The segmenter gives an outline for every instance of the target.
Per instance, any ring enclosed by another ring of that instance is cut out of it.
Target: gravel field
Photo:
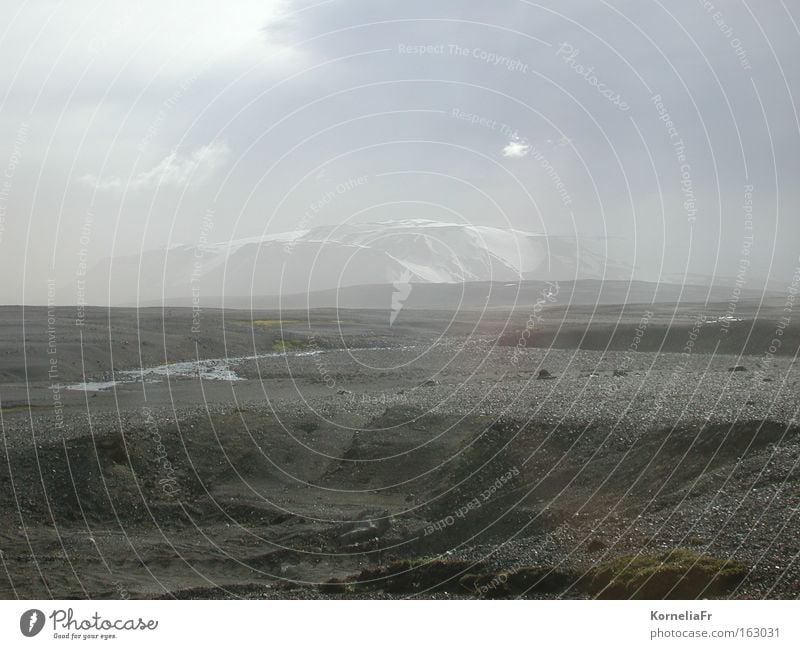
[[[466,319],[454,326],[417,313],[393,337],[369,318],[353,316],[337,343],[326,313],[310,336],[283,331],[284,351],[227,364],[235,381],[174,374],[85,391],[66,388],[67,382],[114,380],[122,375],[101,370],[69,375],[59,384],[37,374],[27,381],[7,380],[14,371],[10,360],[0,389],[3,442],[0,469],[0,591],[3,597],[242,597],[273,598],[682,596],[754,598],[795,597],[800,593],[798,390],[800,375],[792,350],[746,355],[708,353],[708,339],[685,350],[691,319],[660,352],[632,350],[640,316],[635,312],[624,320],[624,335],[602,349],[541,347],[535,335],[522,346],[501,314],[470,330]],[[640,556],[663,567],[675,558],[682,551],[678,586],[658,571],[642,582],[617,576],[598,588],[614,561]],[[167,357],[170,362],[235,356],[213,348],[195,357],[189,346],[182,357]],[[157,356],[139,367],[137,353],[120,357],[119,371],[160,365]],[[75,367],[90,353],[79,348],[78,360],[64,353],[64,366]],[[249,356],[245,340],[232,340],[238,356]]]

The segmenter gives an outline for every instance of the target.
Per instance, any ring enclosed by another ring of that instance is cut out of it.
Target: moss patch
[[[628,555],[611,560],[592,569],[581,582],[581,587],[598,598],[615,599],[694,599],[700,597],[718,597],[726,595],[742,581],[747,573],[747,568],[741,563],[700,554],[684,549],[676,549],[665,553],[645,555]]]
[[[306,347],[306,342],[298,339],[281,339],[279,340],[273,340],[272,346],[275,351],[285,352],[303,348]]]
[[[327,584],[324,588],[331,592],[355,592],[369,590],[381,590],[387,593],[410,594],[445,591],[485,599],[498,599],[523,596],[536,593],[559,595],[569,591],[580,591],[603,599],[694,599],[700,597],[724,597],[747,576],[747,567],[741,563],[717,558],[683,549],[675,549],[659,554],[623,556],[598,565],[581,578],[573,569],[558,567],[519,565],[503,570],[493,569],[483,563],[425,557],[396,561],[376,568],[366,569],[352,578]]]

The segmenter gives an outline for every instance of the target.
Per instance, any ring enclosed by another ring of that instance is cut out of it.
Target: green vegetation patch
[[[598,598],[613,599],[694,599],[700,597],[718,597],[726,595],[742,581],[748,572],[746,566],[738,562],[712,557],[684,549],[675,549],[668,552],[657,554],[623,556],[596,566],[582,580],[581,587]]]
[[[307,345],[306,341],[298,339],[281,339],[279,340],[273,340],[272,346],[275,351],[285,352],[305,348]]]

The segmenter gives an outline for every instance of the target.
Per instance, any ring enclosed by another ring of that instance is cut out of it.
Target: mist
[[[757,290],[785,288],[798,266],[797,188],[800,127],[793,99],[798,87],[796,4],[711,6],[708,2],[642,3],[629,1],[556,3],[372,2],[356,0],[316,3],[281,0],[224,4],[174,1],[122,9],[80,0],[66,5],[53,2],[11,2],[2,41],[0,124],[0,271],[9,279],[0,288],[0,302],[36,304],[48,302],[48,281],[57,285],[55,303],[72,305],[85,299],[78,284],[87,277],[101,286],[95,304],[135,304],[137,292],[114,288],[114,270],[178,246],[201,247],[325,228],[381,223],[419,219],[583,241],[626,272],[614,278],[654,282],[735,285]],[[179,281],[167,261],[163,283]],[[246,295],[251,285],[244,281],[234,292]]]

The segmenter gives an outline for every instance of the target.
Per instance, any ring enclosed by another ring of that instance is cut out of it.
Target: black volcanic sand
[[[800,584],[798,388],[798,326],[779,328],[783,305],[738,304],[737,322],[718,321],[726,305],[538,308],[531,336],[520,336],[533,307],[462,312],[402,311],[391,327],[386,311],[203,312],[200,333],[192,332],[191,309],[90,309],[79,327],[74,309],[53,310],[50,336],[45,308],[25,308],[13,307],[0,308],[0,561],[0,596],[7,598],[234,597],[315,598],[380,597],[796,597]],[[68,384],[111,379],[112,372],[187,360],[263,355],[231,366],[240,381],[161,376],[103,391],[67,390]]]

